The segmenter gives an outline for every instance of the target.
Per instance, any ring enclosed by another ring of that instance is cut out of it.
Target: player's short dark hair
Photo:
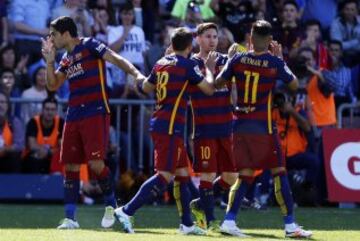
[[[215,32],[218,32],[218,28],[217,24],[208,22],[209,23],[202,23],[197,26],[196,32],[197,36],[198,36],[202,34],[206,31],[210,29],[213,29],[217,31]]]
[[[42,101],[42,107],[44,108],[47,103],[52,103],[56,105],[57,106],[58,106],[58,102],[56,98],[52,95],[49,96],[45,99]]]
[[[293,5],[298,11],[299,9],[299,7],[296,1],[292,0],[288,0],[284,2],[282,6],[283,6],[283,8],[287,5]]]
[[[191,45],[192,45],[193,37],[193,36],[192,32],[183,27],[181,27],[176,29],[175,28],[173,35],[172,33],[171,40],[172,46],[174,51],[182,51],[184,50]]]
[[[50,23],[50,27],[54,28],[54,29],[62,34],[68,31],[71,37],[76,38],[74,37],[78,37],[78,32],[77,27],[73,19],[69,17],[65,16],[61,16],[54,20]]]
[[[332,44],[339,45],[342,51],[343,47],[342,42],[338,40],[332,39],[331,39],[328,44],[330,46]]]
[[[262,37],[266,37],[272,35],[272,26],[268,21],[262,20],[257,20],[257,21],[253,23],[252,28],[252,33],[255,35]]]

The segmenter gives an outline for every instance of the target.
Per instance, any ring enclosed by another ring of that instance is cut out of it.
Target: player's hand
[[[140,83],[143,83],[145,81],[146,77],[142,74],[139,72],[135,77],[135,82],[134,80],[135,83],[134,84],[136,85]]]
[[[238,44],[237,43],[233,43],[228,50],[228,57],[231,58],[236,54],[238,48]]]
[[[47,64],[51,64],[55,62],[55,58],[56,50],[54,46],[54,45],[50,39],[50,37],[47,37],[46,40],[42,38],[42,50],[41,50],[44,57],[47,63]]]
[[[216,64],[216,60],[218,56],[216,52],[212,51],[210,51],[208,55],[206,61],[205,59],[205,64],[209,69],[213,74],[215,71]]]
[[[271,54],[273,54],[275,56],[280,57],[278,58],[283,59],[282,47],[281,44],[280,44],[276,41],[271,41],[270,46],[270,50]]]

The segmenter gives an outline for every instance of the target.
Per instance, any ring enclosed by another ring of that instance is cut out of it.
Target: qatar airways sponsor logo
[[[334,150],[331,156],[330,163],[330,168],[333,175],[337,182],[343,186],[349,189],[354,190],[360,190],[360,143],[356,142],[349,142],[340,145]]]
[[[82,67],[81,63],[79,63],[74,65],[73,65],[66,69],[66,75],[68,79],[76,77],[85,73]]]

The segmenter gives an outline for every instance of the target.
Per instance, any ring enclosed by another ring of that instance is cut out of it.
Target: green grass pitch
[[[179,222],[175,206],[147,206],[139,210],[135,217],[135,228],[136,234],[130,235],[121,232],[118,222],[112,230],[104,230],[100,228],[100,221],[104,210],[102,206],[79,206],[77,215],[81,230],[56,230],[55,228],[63,215],[63,205],[36,205],[0,204],[0,241],[96,241],[131,241],[135,240],[146,241],[181,241],[204,240],[214,241],[223,240],[240,240],[237,238],[211,233],[207,236],[183,236],[176,233]],[[360,209],[316,208],[299,208],[295,210],[297,221],[306,228],[311,229],[314,233],[312,240],[360,241]],[[238,218],[238,223],[245,233],[252,236],[245,240],[283,240],[284,236],[279,208],[272,208],[265,211],[246,210],[241,212]],[[216,210],[217,217],[223,217],[224,210]]]

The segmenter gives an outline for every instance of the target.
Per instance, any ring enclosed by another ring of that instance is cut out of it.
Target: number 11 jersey
[[[237,103],[238,109],[235,114],[234,132],[240,133],[273,134],[274,123],[272,123],[272,93],[275,87],[276,81],[279,80],[286,84],[290,83],[295,77],[284,61],[279,58],[268,53],[257,54],[253,52],[242,52],[234,55],[227,63],[220,74],[221,77],[228,81],[234,76],[236,81],[237,95]]]

